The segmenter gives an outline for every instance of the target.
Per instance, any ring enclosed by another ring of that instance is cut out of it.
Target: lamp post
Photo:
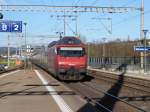
[[[147,65],[146,60],[147,62],[146,51],[146,35],[148,31],[149,30],[145,29],[143,30],[142,30],[144,34],[144,73],[146,73],[147,69]]]
[[[25,33],[24,35],[25,39],[25,60],[24,63],[25,61],[24,65],[24,69],[26,69],[27,65],[27,46],[26,37],[26,29],[27,23],[25,23],[27,22],[23,23],[25,27],[24,33]]]

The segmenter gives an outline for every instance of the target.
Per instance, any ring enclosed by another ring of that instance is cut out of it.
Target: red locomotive
[[[80,80],[84,78],[86,74],[87,64],[87,57],[86,53],[85,46],[81,41],[81,40],[75,37],[65,37],[59,40],[60,41],[55,41],[49,44],[48,47],[47,51],[47,55],[45,55],[46,60],[41,63],[42,64],[56,77],[57,77],[62,80]],[[39,56],[37,57],[42,57],[40,56]]]

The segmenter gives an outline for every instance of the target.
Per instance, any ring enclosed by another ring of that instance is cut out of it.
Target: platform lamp
[[[146,36],[148,31],[149,30],[145,29],[143,30],[142,30],[144,34],[144,73],[146,73],[147,69],[147,63],[146,60],[147,62],[146,51]]]

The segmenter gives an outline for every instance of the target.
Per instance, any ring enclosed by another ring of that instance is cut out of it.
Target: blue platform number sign
[[[11,32],[22,32],[22,22],[20,21],[14,21],[16,22],[12,22],[11,27],[11,29],[12,27]]]
[[[3,21],[1,22],[0,23],[0,32],[22,32],[22,21]]]
[[[8,22],[0,22],[0,32],[10,32],[10,26]]]

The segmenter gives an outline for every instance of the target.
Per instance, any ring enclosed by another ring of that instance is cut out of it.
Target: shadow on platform
[[[72,91],[22,91],[24,92],[20,91],[15,91],[11,92],[7,91],[9,92],[0,92],[0,98],[4,97],[5,96],[21,96],[34,95],[76,95],[76,93]]]
[[[20,96],[35,95],[76,95],[76,93],[72,91],[35,91],[31,90],[34,89],[38,87],[40,87],[38,86],[40,85],[29,88],[19,91],[12,91],[0,92],[0,98],[2,98],[8,96]]]
[[[58,84],[26,84],[28,85],[23,85],[26,86],[61,86]]]

